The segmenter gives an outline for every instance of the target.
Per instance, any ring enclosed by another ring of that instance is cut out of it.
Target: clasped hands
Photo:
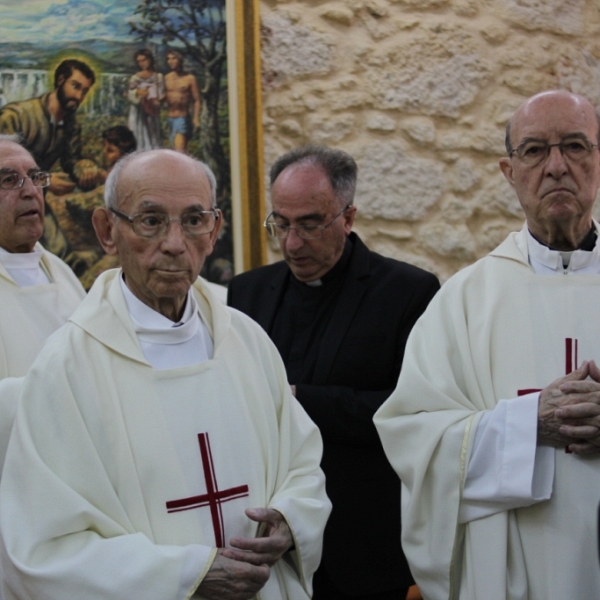
[[[567,375],[556,380],[540,392],[538,411],[538,444],[567,448],[570,452],[581,454],[600,452],[600,370],[593,361],[586,361],[576,370]]]
[[[256,508],[245,510],[246,514],[250,519],[259,523],[264,530],[262,537],[252,538],[231,538],[230,543],[231,548],[219,549],[209,570],[196,592],[208,600],[249,600],[255,596],[269,579],[270,569],[294,544],[290,529],[281,513],[273,509]]]

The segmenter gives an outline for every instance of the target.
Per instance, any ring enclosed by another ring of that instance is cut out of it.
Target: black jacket
[[[434,275],[415,267],[369,251],[356,234],[352,233],[353,248],[337,303],[319,349],[317,365],[310,381],[289,381],[297,386],[297,398],[321,431],[324,443],[322,466],[326,476],[326,489],[334,507],[326,529],[322,563],[339,591],[350,594],[369,594],[410,586],[412,578],[400,546],[400,487],[398,478],[386,459],[372,420],[374,413],[389,396],[396,386],[408,336],[414,324],[439,288],[439,282]],[[248,315],[260,324],[269,334],[288,279],[292,274],[284,261],[244,273],[233,278],[228,290],[228,304]]]

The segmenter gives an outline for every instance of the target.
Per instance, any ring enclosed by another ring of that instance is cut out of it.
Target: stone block
[[[321,17],[332,22],[346,26],[350,26],[355,13],[348,7],[340,5],[327,5],[320,13]]]
[[[582,35],[585,30],[585,0],[484,0],[483,4],[501,17],[506,19],[515,26],[529,30],[540,30],[545,32],[575,36]]]
[[[355,126],[356,117],[351,114],[343,114],[334,116],[312,115],[307,118],[307,134],[310,140],[315,143],[336,144],[352,132]]]
[[[422,144],[430,144],[434,142],[436,133],[434,121],[426,117],[411,117],[401,121],[400,127],[404,131],[414,140]]]
[[[295,78],[303,76],[324,75],[332,71],[335,45],[331,38],[310,27],[293,24],[290,20],[277,16],[270,16],[263,19],[262,55],[262,62],[263,70],[272,74],[271,85],[276,86]]]
[[[472,235],[466,225],[454,223],[451,226],[446,223],[440,222],[434,222],[421,226],[419,233],[419,238],[423,244],[437,254],[446,257],[450,257],[462,261],[471,261],[475,259],[475,250],[476,246]]]
[[[393,220],[418,221],[424,217],[428,209],[437,203],[444,193],[445,181],[442,164],[433,160],[418,158],[410,155],[396,142],[376,142],[362,147],[353,154],[359,166],[359,174],[356,198],[356,203],[363,215]]]
[[[366,124],[366,129],[373,131],[387,133],[395,131],[396,127],[395,120],[383,114],[371,114],[367,117]]]

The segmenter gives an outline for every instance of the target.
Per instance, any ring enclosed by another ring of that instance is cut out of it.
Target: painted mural
[[[231,224],[230,171],[225,0],[25,0],[0,4],[0,133],[18,133],[40,167],[51,172],[51,184],[45,191],[46,221],[43,245],[67,261],[87,289],[104,269],[116,266],[115,259],[104,254],[97,241],[91,222],[92,211],[103,203],[104,182],[112,166],[122,155],[137,149],[165,147],[186,152],[210,164],[218,180],[218,206],[223,210],[225,223],[213,254],[207,260],[202,274],[213,282],[226,283],[233,274],[233,248]]]

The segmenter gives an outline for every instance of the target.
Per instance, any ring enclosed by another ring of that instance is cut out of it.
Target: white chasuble
[[[65,323],[85,296],[85,291],[70,268],[62,261],[36,244],[36,250],[42,251],[41,266],[50,278],[50,283],[19,288],[3,264],[0,260],[0,304],[2,308],[0,315],[0,378],[22,376],[26,373],[48,336]]]
[[[591,358],[600,362],[600,275],[537,276],[528,264],[524,231],[511,236],[487,257],[454,276],[441,289],[411,333],[397,389],[376,414],[375,421],[387,455],[402,481],[402,544],[415,578],[427,600],[563,600],[567,598],[600,598],[600,569],[598,565],[596,512],[600,498],[600,456],[579,456],[555,449],[554,484],[550,500],[459,524],[459,508],[467,463],[479,419],[500,401],[541,389]]]
[[[0,489],[0,524],[5,598],[114,600],[184,599],[192,597],[215,557],[216,547],[226,547],[233,536],[255,537],[258,526],[243,514],[247,507],[272,507],[284,514],[294,537],[295,548],[271,570],[271,577],[257,598],[264,600],[304,600],[310,597],[312,575],[320,560],[323,529],[330,509],[319,464],[322,448],[319,431],[289,392],[285,371],[276,350],[261,328],[242,314],[221,304],[199,280],[193,289],[200,313],[214,341],[214,358],[200,364],[156,371],[148,364],[138,342],[118,280],[120,270],[103,273],[68,324],[51,338],[26,377]]]
[[[40,244],[36,244],[35,251],[43,253],[39,263],[47,277],[45,284],[20,287],[9,273],[3,262],[0,260],[0,379],[20,377],[26,373],[48,337],[64,324],[85,296],[85,291],[70,268],[56,256],[44,250]],[[19,381],[15,380],[0,384],[0,474],[16,410]]]

